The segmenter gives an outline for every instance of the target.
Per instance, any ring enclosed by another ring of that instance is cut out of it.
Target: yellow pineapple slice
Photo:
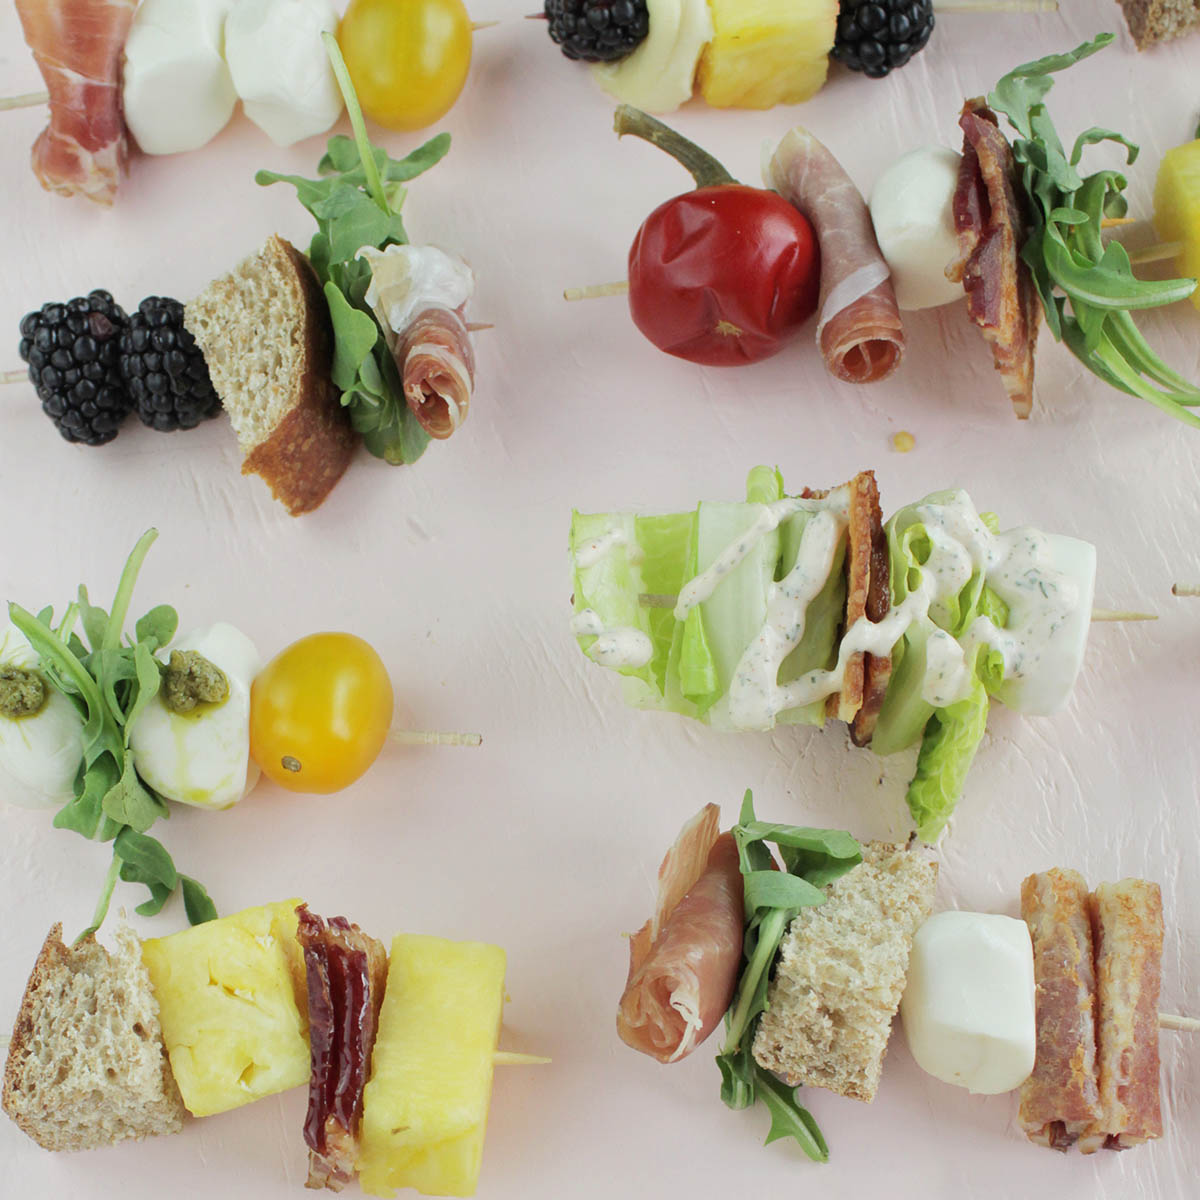
[[[777,104],[795,104],[809,99],[823,86],[827,74],[829,53],[834,44],[839,0],[709,0],[715,34],[701,57],[697,79],[704,99],[711,106],[767,109]]]
[[[458,943],[428,936],[400,935],[393,940],[385,995],[368,1083],[365,1087],[358,1172],[363,1192],[389,1198],[401,1187],[411,1187],[426,1195],[473,1196],[480,1166],[503,1001],[505,958],[503,949],[479,943]]]
[[[1200,138],[1167,151],[1161,162],[1156,182],[1154,225],[1159,236],[1165,240],[1182,242],[1184,248],[1178,259],[1179,269],[1184,276],[1200,279]],[[1200,287],[1191,296],[1192,304],[1200,309]]]
[[[170,936],[144,941],[141,952],[158,1000],[163,1034],[173,1072],[186,1108],[195,1116],[212,1115],[308,1082],[311,1068],[307,1034],[307,1004],[302,950],[297,940],[296,899],[250,909]]]

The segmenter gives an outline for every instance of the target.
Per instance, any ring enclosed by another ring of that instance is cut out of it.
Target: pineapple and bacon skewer
[[[341,916],[324,920],[295,899],[252,908],[169,936],[141,941],[124,928],[117,939],[133,953],[112,971],[129,975],[100,1019],[110,1025],[129,1024],[149,1058],[159,1060],[171,1119],[157,1124],[115,1119],[96,1129],[94,1081],[80,1088],[71,1068],[62,1071],[71,1077],[47,1097],[28,1030],[38,1029],[38,1052],[90,1064],[96,1052],[87,1024],[61,1008],[61,985],[46,968],[48,961],[84,976],[113,961],[93,943],[72,950],[61,945],[54,927],[30,977],[5,1068],[4,1111],[45,1149],[90,1148],[149,1133],[179,1132],[186,1114],[203,1118],[306,1084],[309,1098],[303,1129],[309,1165],[306,1187],[339,1190],[357,1174],[364,1193],[388,1197],[404,1186],[432,1195],[472,1196],[479,1177],[494,1067],[548,1063],[549,1058],[500,1050],[507,956],[499,946],[399,933],[388,948]],[[105,1071],[105,1099],[126,1114],[147,1100],[129,1062],[122,1072]]]

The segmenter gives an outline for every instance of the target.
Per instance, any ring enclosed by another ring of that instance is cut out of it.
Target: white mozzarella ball
[[[223,54],[225,21],[234,0],[144,0],[137,11],[126,42],[123,75],[123,106],[126,123],[139,147],[147,154],[161,155],[195,150],[210,141],[231,119],[238,98]]]
[[[338,120],[344,105],[320,33],[336,31],[338,16],[329,0],[240,0],[228,16],[225,26],[225,52],[237,94],[241,98],[246,115],[279,146],[287,146],[325,131]]]
[[[57,809],[73,798],[75,781],[83,756],[83,718],[74,703],[47,683],[45,703],[37,713],[18,718],[0,717],[0,800],[28,808]],[[37,669],[39,657],[21,631],[10,623],[0,634],[0,667]]]
[[[900,1011],[909,1048],[919,1066],[938,1079],[978,1094],[997,1094],[1017,1088],[1033,1070],[1036,1047],[1035,986],[1031,937],[1025,922],[1006,916],[947,910],[928,919],[915,934]]]
[[[948,304],[964,297],[963,284],[946,279],[945,267],[960,256],[953,220],[952,204],[961,156],[948,148],[927,146],[905,153],[885,170],[873,189],[869,207],[879,247],[889,267],[899,307],[903,310],[915,310]]]
[[[252,641],[231,625],[220,623],[178,639],[170,649],[193,650],[221,669],[229,681],[229,697],[219,705],[200,705],[193,713],[179,714],[168,709],[160,690],[137,719],[129,735],[135,768],[148,785],[168,799],[210,809],[226,809],[240,800],[258,783],[259,769],[249,757],[250,688],[262,662]]]

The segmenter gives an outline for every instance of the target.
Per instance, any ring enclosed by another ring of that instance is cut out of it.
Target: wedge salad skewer
[[[1090,543],[1025,527],[999,532],[996,516],[978,512],[965,492],[940,492],[903,508],[884,525],[871,472],[830,491],[785,495],[779,472],[760,466],[750,472],[745,503],[702,502],[693,512],[644,517],[626,513],[574,514],[570,533],[575,597],[571,629],[588,659],[621,675],[628,704],[690,716],[723,731],[768,730],[782,724],[823,724],[831,716],[849,723],[854,741],[885,755],[919,744],[921,748],[907,800],[919,836],[935,842],[961,795],[967,772],[982,738],[991,698],[1028,715],[1053,714],[1066,704],[1082,662],[1091,617],[1096,558]],[[660,607],[660,597],[676,597],[673,608]]]

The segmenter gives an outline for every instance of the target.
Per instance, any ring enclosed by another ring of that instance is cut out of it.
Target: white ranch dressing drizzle
[[[576,567],[582,570],[595,566],[619,546],[628,544],[628,531],[626,527],[614,527],[576,547],[574,554]]]
[[[680,591],[674,611],[675,620],[684,621],[691,610],[712,596],[717,587],[747,556],[762,538],[773,531],[789,516],[800,511],[818,513],[824,511],[839,511],[848,520],[848,490],[843,487],[831,492],[829,496],[822,499],[787,497],[761,506],[761,511],[744,533],[721,552],[708,567],[686,584]]]
[[[572,616],[570,624],[571,631],[576,637],[593,636],[597,639],[585,652],[596,664],[613,669],[628,667],[639,668],[649,663],[653,655],[653,645],[649,636],[642,631],[630,626],[606,627],[598,614],[592,608],[585,608]]]
[[[739,661],[729,688],[728,710],[731,723],[738,729],[770,729],[781,709],[778,704],[781,691],[776,680],[785,658],[801,643],[806,628],[808,608],[820,593],[828,580],[846,523],[841,514],[829,510],[815,513],[805,526],[795,564],[784,579],[770,588],[766,621]]]

